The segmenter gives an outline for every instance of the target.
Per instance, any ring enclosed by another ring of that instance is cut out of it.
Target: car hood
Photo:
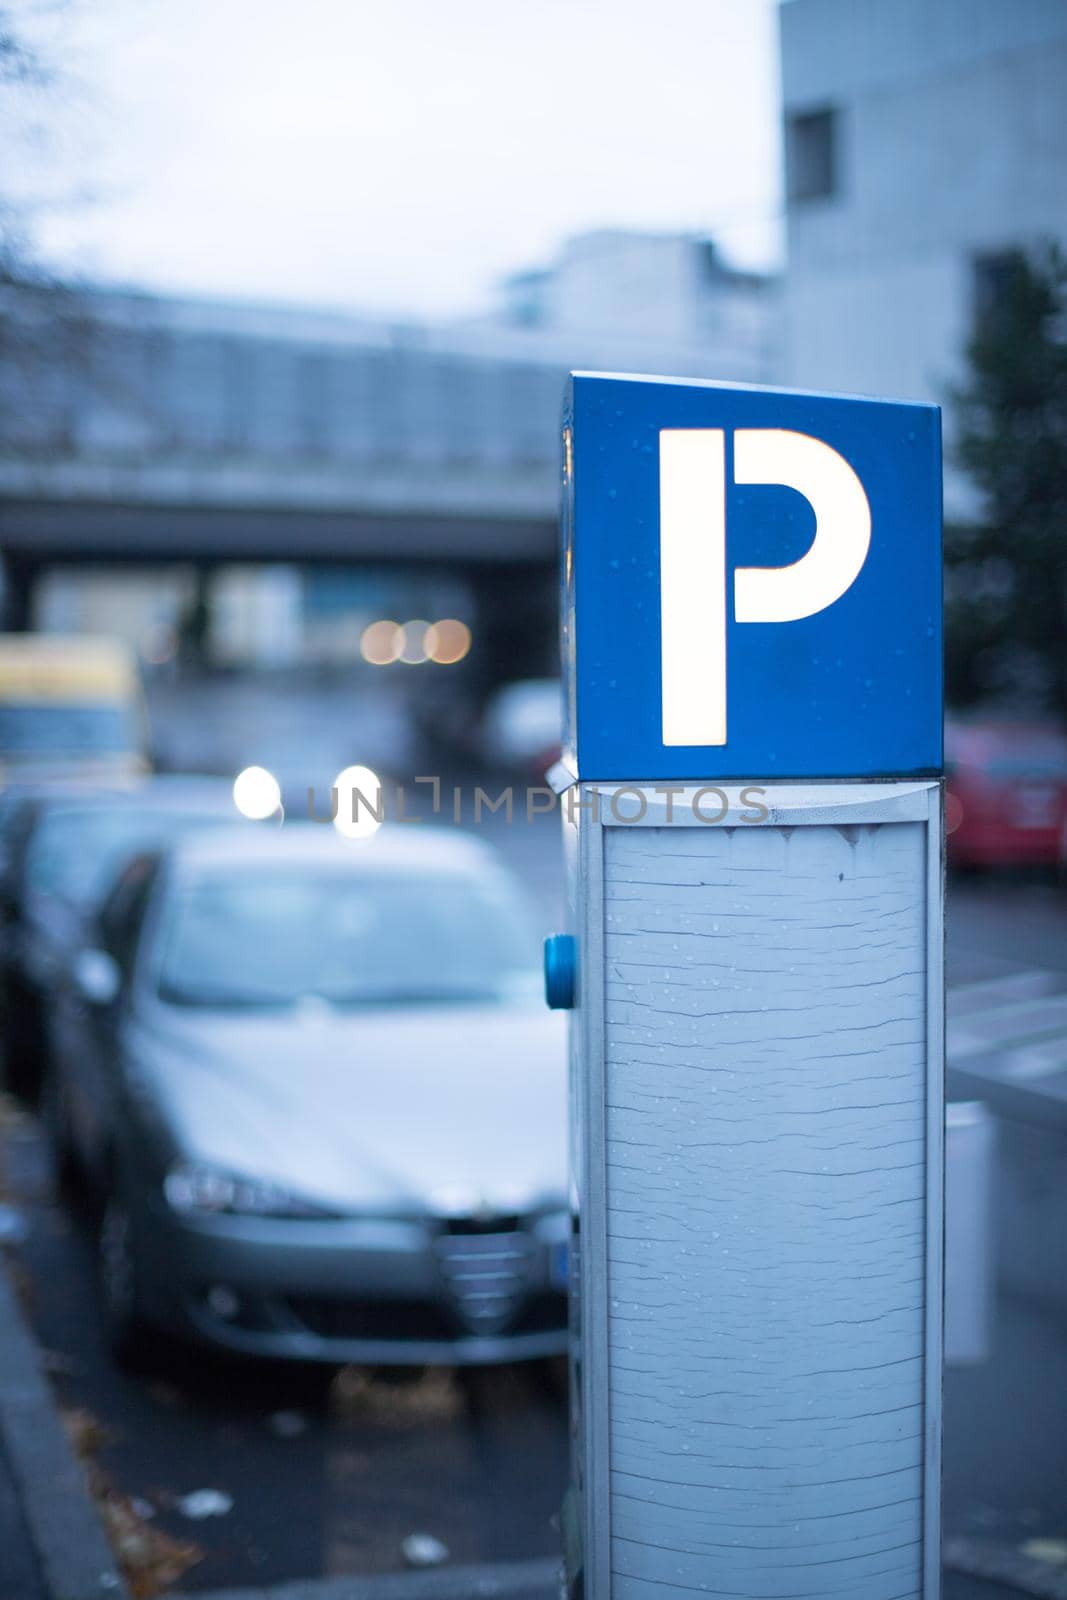
[[[465,1005],[339,1012],[323,1006],[284,1013],[227,1015],[159,1007],[151,1021],[136,1025],[129,1041],[135,1089],[165,1126],[166,1143],[186,1157],[236,1173],[266,1178],[323,1203],[344,1207],[439,1207],[447,1195],[456,1209],[522,1210],[566,1194],[566,1020],[537,1006]]]

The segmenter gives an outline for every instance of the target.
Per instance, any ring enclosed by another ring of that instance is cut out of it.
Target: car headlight
[[[227,1174],[209,1167],[179,1163],[168,1171],[163,1182],[163,1194],[171,1209],[182,1215],[219,1214],[312,1219],[336,1216],[340,1214],[268,1180]]]

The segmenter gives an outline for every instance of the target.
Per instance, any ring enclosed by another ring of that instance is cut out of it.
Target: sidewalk
[[[5,1452],[0,1451],[0,1600],[47,1600],[47,1594],[42,1581],[38,1561],[23,1514],[17,1486]]]
[[[82,1468],[74,1456],[54,1406],[49,1386],[40,1366],[39,1351],[24,1322],[5,1262],[0,1256],[0,1597],[20,1600],[123,1600],[126,1594],[92,1502]]]

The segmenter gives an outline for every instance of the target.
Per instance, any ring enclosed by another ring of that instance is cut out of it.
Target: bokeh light
[[[948,836],[956,831],[962,823],[964,810],[962,802],[952,790],[947,790],[945,794],[944,809],[945,832]]]
[[[272,816],[278,811],[281,803],[281,792],[277,779],[266,769],[260,766],[251,766],[242,770],[233,781],[233,797],[236,808],[246,817],[253,820],[262,820]]]
[[[402,629],[403,639],[398,660],[410,665],[424,664],[428,658],[426,643],[430,625],[424,620],[414,620],[404,623]]]
[[[381,778],[370,768],[358,764],[347,767],[337,774],[333,786],[337,791],[337,812],[333,825],[343,837],[353,839],[368,838],[378,831],[384,813]]]
[[[424,645],[428,658],[437,664],[448,665],[457,663],[464,659],[470,650],[472,638],[470,628],[459,619],[449,618],[434,623],[427,629]]]
[[[361,635],[360,648],[363,658],[370,664],[380,666],[388,665],[399,659],[405,643],[404,629],[394,621],[383,619],[369,624]]]

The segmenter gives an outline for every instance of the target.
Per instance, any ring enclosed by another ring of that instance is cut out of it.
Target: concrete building
[[[701,375],[748,382],[772,382],[777,375],[780,350],[778,284],[765,276],[735,269],[726,262],[712,239],[689,234],[665,234],[603,229],[568,238],[556,259],[545,268],[517,273],[503,282],[498,306],[489,317],[467,324],[467,336],[485,332],[513,352],[560,352],[569,366],[619,368],[621,354],[626,356],[626,370],[654,370],[692,375],[695,363]]]
[[[1067,8],[1064,0],[783,0],[780,19],[786,162],[788,268],[785,293],[784,378],[793,385],[942,401],[960,366],[964,346],[1008,251],[1047,238],[1067,239]],[[946,510],[963,516],[972,504],[967,486],[950,470],[946,484]]]

